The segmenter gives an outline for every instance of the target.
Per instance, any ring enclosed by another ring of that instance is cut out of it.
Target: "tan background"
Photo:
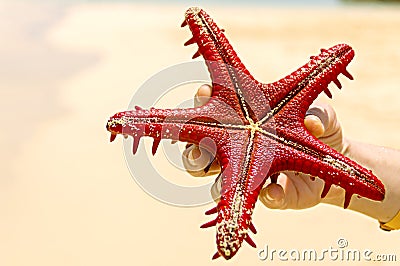
[[[112,145],[108,143],[109,134],[104,130],[107,117],[126,107],[135,89],[153,74],[168,66],[187,61],[195,51],[195,47],[184,48],[183,43],[191,36],[187,29],[180,29],[186,5],[88,4],[64,6],[45,4],[19,3],[0,3],[0,80],[2,127],[0,133],[2,172],[0,182],[0,265],[120,265],[206,265],[215,251],[214,229],[202,230],[198,226],[209,219],[202,213],[212,205],[193,208],[177,208],[158,202],[142,191],[132,179],[126,167],[119,138]],[[400,148],[398,133],[400,126],[400,47],[400,8],[350,7],[323,9],[304,8],[204,7],[224,29],[244,62],[259,80],[272,81],[287,74],[306,62],[309,56],[337,43],[345,42],[353,46],[357,55],[349,67],[356,80],[341,79],[344,89],[333,89],[334,99],[329,101],[336,108],[346,136],[370,143]],[[302,211],[276,211],[267,209],[258,204],[255,211],[254,222],[259,232],[254,238],[259,247],[294,249],[314,248],[318,250],[336,246],[336,239],[344,236],[349,242],[349,248],[370,249],[378,253],[396,253],[400,259],[400,232],[385,233],[379,230],[376,221],[350,211],[330,206],[322,206]],[[275,262],[259,260],[255,249],[245,245],[233,261],[240,265],[271,264]],[[222,259],[213,265],[227,265]],[[328,260],[319,263],[339,265]],[[392,265],[396,263],[375,263],[379,265]],[[197,88],[193,87],[188,95],[192,95]],[[277,265],[289,265],[278,261]]]

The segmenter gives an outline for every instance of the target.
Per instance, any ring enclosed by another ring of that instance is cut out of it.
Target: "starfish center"
[[[254,123],[252,119],[249,119],[249,125],[246,125],[245,128],[249,130],[253,133],[257,132],[255,131],[261,132],[263,131],[262,128],[258,127],[260,126],[260,122]]]

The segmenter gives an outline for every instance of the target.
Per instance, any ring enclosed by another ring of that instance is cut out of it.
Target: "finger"
[[[273,209],[282,209],[285,204],[285,193],[281,185],[276,183],[270,183],[260,191],[259,197],[261,202],[267,207]]]
[[[279,176],[276,184],[272,183],[268,185],[260,191],[260,201],[267,207],[273,209],[296,209],[303,208],[299,204],[299,196],[302,189],[302,184],[297,183],[299,182],[297,175],[295,178],[291,178],[290,175],[294,175],[294,173],[291,172],[287,173],[281,173]]]
[[[200,148],[196,145],[190,145],[183,151],[182,158],[183,164],[188,173],[196,177],[202,177],[212,175],[220,172],[220,167],[218,161],[214,160],[214,156],[209,152],[206,149]]]
[[[211,97],[212,91],[212,90],[211,86],[205,84],[201,86],[200,86],[194,98],[194,106],[197,107],[201,106],[208,102],[210,97]]]
[[[287,207],[293,209],[300,209],[309,208],[318,204],[321,200],[320,196],[322,191],[324,182],[322,179],[311,177],[308,175],[300,173],[296,174],[292,172],[287,172],[288,182],[288,187],[284,189],[287,194],[285,195],[291,195],[291,199],[287,199],[288,204]]]
[[[193,164],[197,164],[200,170],[204,171],[204,176],[208,176],[220,173],[221,171],[220,166],[218,161],[211,152],[210,152],[206,149],[202,148],[201,146],[193,145],[193,149],[192,147],[191,151],[190,160],[191,158]]]
[[[323,127],[323,131],[322,135],[316,137],[325,137],[330,136],[336,134],[340,129],[341,131],[340,125],[337,120],[336,112],[334,110],[331,105],[326,104],[318,102],[312,104],[306,113],[305,123],[308,130],[312,133],[317,130],[318,135],[321,134],[321,127]],[[310,128],[307,127],[310,126]]]
[[[316,137],[319,138],[323,136],[329,123],[329,117],[324,104],[318,102],[314,103],[313,103],[307,111],[304,123],[306,127],[310,132],[312,134]]]
[[[304,122],[305,126],[310,132],[312,134],[316,137],[318,138],[324,135],[325,131],[325,128],[321,120],[317,116],[313,115],[307,115],[305,118]]]
[[[212,153],[205,149],[196,145],[193,145],[194,147],[191,152],[192,161],[193,159],[199,166],[204,173],[204,176],[208,176],[220,173],[221,171],[220,166],[218,160],[214,157]],[[207,163],[207,164],[204,168],[203,165]]]
[[[221,195],[222,183],[222,179],[220,175],[219,175],[215,181],[211,188],[211,194],[213,199],[217,204],[220,199]]]
[[[343,138],[342,131],[339,121],[337,119],[336,113],[331,105],[320,103],[312,104],[306,114],[305,123],[306,126],[309,131],[317,137],[323,142],[340,152],[343,153],[345,149]],[[319,129],[317,128],[322,126],[317,124],[320,122],[314,122],[317,116],[322,124],[324,131],[322,135],[314,134]]]
[[[207,176],[218,174],[221,172],[221,168],[219,162],[215,157],[214,159],[209,166],[207,170],[206,175]]]
[[[199,151],[199,147],[195,145],[192,145],[183,151],[182,158],[183,164],[186,170],[192,175],[196,177],[201,177],[205,175],[204,168],[208,165],[210,158],[207,158],[203,152],[203,154]]]

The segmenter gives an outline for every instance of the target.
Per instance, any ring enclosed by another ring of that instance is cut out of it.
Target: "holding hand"
[[[398,214],[400,198],[400,180],[392,175],[400,172],[400,151],[366,144],[362,144],[343,138],[341,126],[332,107],[326,104],[314,103],[310,107],[306,114],[304,122],[306,128],[316,137],[339,152],[361,163],[375,172],[385,184],[386,190],[386,199],[380,203],[363,198],[355,198],[351,201],[350,208],[379,220],[384,223],[389,221]],[[274,209],[302,209],[314,206],[322,202],[343,206],[344,190],[336,186],[332,186],[325,198],[321,199],[320,195],[324,186],[324,181],[305,174],[292,172],[279,173],[276,183],[265,184],[259,195],[259,199],[266,207]],[[206,150],[202,149],[195,145],[188,145],[183,154],[184,164],[188,172],[194,176],[205,176],[220,173],[220,167],[217,160]],[[212,93],[212,88],[208,85],[203,85],[198,89],[194,101],[196,107],[207,103]],[[218,177],[211,190],[214,198],[218,198],[221,188],[221,181]]]

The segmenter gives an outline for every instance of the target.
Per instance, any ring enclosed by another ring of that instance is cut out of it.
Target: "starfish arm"
[[[225,134],[226,128],[239,129],[243,127],[243,121],[235,112],[221,102],[213,100],[203,106],[195,108],[179,109],[159,109],[153,108],[146,110],[139,107],[133,110],[118,113],[111,117],[107,124],[107,130],[111,132],[111,141],[114,140],[117,134],[121,134],[125,136],[132,136],[134,139],[134,144],[133,151],[136,152],[139,141],[142,136],[149,136],[154,138],[153,153],[154,154],[161,139],[168,139],[184,141],[196,144],[199,144],[200,140],[207,136],[213,139],[217,139]]]
[[[274,166],[272,171],[277,172],[286,170],[290,170],[304,173],[313,176],[317,176],[325,181],[325,186],[321,196],[324,197],[332,184],[340,186],[346,190],[345,208],[347,207],[353,194],[357,194],[364,197],[374,200],[383,200],[385,192],[384,186],[371,171],[366,169],[360,165],[323,143],[307,132],[305,128],[299,128],[298,132],[290,131],[285,133],[285,137],[276,139],[276,145]],[[277,129],[278,135],[280,130]]]
[[[242,111],[244,115],[255,120],[255,116],[260,116],[268,105],[268,103],[261,89],[257,89],[260,85],[251,75],[239,58],[222,31],[204,10],[197,8],[191,8],[186,12],[184,24],[188,24],[193,36],[186,44],[197,43],[199,49],[195,56],[202,55],[205,60],[210,73],[213,85],[213,96],[224,101],[237,111]]]
[[[354,52],[351,47],[345,44],[339,44],[327,50],[321,48],[321,53],[317,56],[312,56],[310,61],[300,68],[284,78],[272,84],[264,84],[262,87],[264,91],[265,95],[275,95],[269,100],[272,111],[261,121],[267,121],[269,118],[282,111],[286,113],[290,116],[300,116],[304,118],[306,112],[311,103],[315,100],[320,93],[324,91],[331,97],[331,95],[328,89],[328,84],[333,81],[340,88],[341,86],[337,78],[339,74],[343,74],[347,77],[352,79],[351,75],[347,72],[346,67],[350,63],[354,56]]]
[[[264,149],[257,148],[266,146],[259,143],[265,143],[265,140],[261,140],[258,132],[248,130],[239,132],[230,132],[231,141],[225,142],[218,151],[217,156],[220,162],[222,171],[221,173],[222,183],[221,198],[214,212],[218,212],[217,218],[202,227],[207,227],[215,224],[217,228],[217,243],[218,253],[227,259],[235,255],[244,240],[254,247],[255,245],[248,234],[249,230],[255,231],[251,221],[251,216],[261,188],[266,178],[265,174],[272,160],[271,154]]]
[[[205,11],[197,7],[193,7],[186,10],[184,25],[188,24],[193,36],[186,44],[197,43],[199,48],[199,53],[203,56],[206,61],[220,61],[239,70],[244,74],[252,78],[252,76],[243,64],[236,53],[223,32]]]

